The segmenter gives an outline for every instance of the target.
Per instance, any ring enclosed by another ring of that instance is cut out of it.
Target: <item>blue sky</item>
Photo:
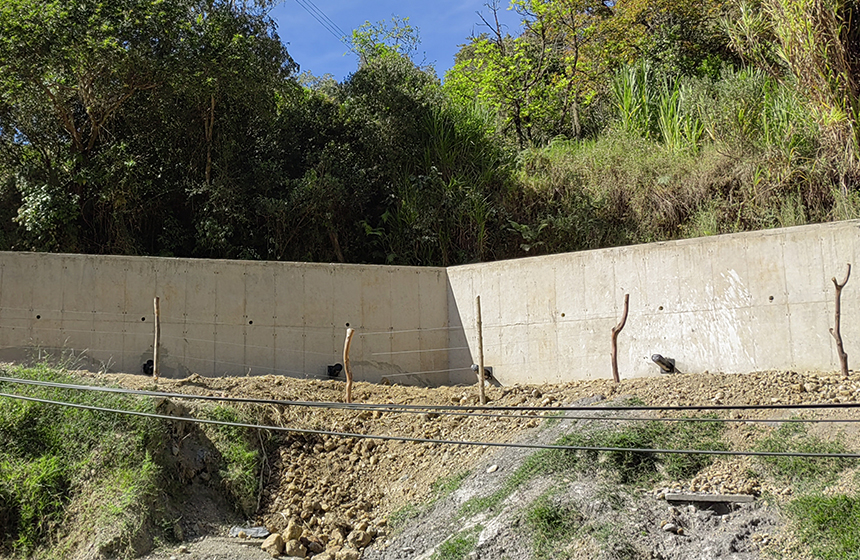
[[[314,5],[348,35],[366,21],[390,20],[392,16],[409,17],[409,24],[418,29],[421,40],[416,62],[421,63],[423,58],[435,68],[440,79],[453,64],[455,53],[473,32],[481,33],[480,19],[476,13],[480,11],[489,19],[490,13],[485,0],[378,0],[366,2],[354,0],[312,0]],[[299,0],[286,0],[269,12],[278,25],[278,33],[294,60],[299,63],[302,72],[309,71],[318,77],[330,72],[340,82],[357,67],[357,58],[299,4]],[[514,35],[519,27],[517,15],[507,10],[507,1],[500,0],[500,17]]]

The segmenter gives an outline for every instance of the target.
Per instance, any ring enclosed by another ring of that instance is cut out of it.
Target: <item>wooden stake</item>
[[[848,369],[847,355],[844,351],[840,328],[841,310],[841,292],[850,277],[851,268],[851,264],[848,263],[845,278],[840,285],[837,281],[836,277],[831,278],[836,290],[835,299],[835,327],[829,329],[836,342],[838,355],[840,360],[842,375],[847,378],[849,374]]]
[[[478,362],[478,373],[477,371],[480,403],[483,405],[486,404],[486,398],[484,386],[484,356],[483,351],[482,328],[481,307],[480,296],[476,296],[477,340]]]
[[[629,294],[625,294],[624,301],[623,315],[619,324],[612,328],[611,347],[611,358],[613,378],[615,383],[620,383],[617,360],[617,336],[625,326],[628,314]]]
[[[154,299],[154,320],[155,324],[154,329],[153,363],[153,375],[156,381],[159,379],[159,359],[160,331],[160,298],[156,296]]]
[[[352,389],[353,379],[350,366],[349,355],[350,347],[352,338],[355,332],[353,328],[347,328],[343,356],[344,368],[346,379],[346,390],[345,403],[352,403]]]

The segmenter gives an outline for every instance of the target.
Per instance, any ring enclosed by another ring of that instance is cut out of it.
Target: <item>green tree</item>
[[[175,0],[127,0],[100,4],[88,1],[12,0],[0,5],[0,127],[9,177],[22,198],[18,214],[28,248],[92,252],[157,252],[191,246],[188,237],[165,231],[200,221],[209,232],[220,225],[212,216],[230,212],[222,186],[247,172],[248,143],[244,137],[274,112],[275,93],[295,67],[277,36],[263,6],[235,2]]]
[[[460,101],[476,99],[494,109],[500,117],[502,129],[513,136],[521,149],[530,143],[545,141],[559,134],[575,137],[582,136],[582,106],[592,100],[599,87],[599,80],[615,63],[615,54],[608,33],[613,29],[606,24],[615,15],[612,4],[594,0],[513,0],[510,6],[522,17],[524,32],[516,38],[504,32],[498,18],[499,3],[490,3],[491,17],[481,19],[489,31],[473,38],[458,52],[456,66],[446,75],[446,86],[453,96]]]
[[[411,60],[418,52],[420,41],[419,30],[410,25],[408,17],[402,18],[395,16],[389,22],[384,20],[374,23],[367,21],[352,32],[352,49],[359,57],[359,64],[363,65],[375,58],[400,55]]]

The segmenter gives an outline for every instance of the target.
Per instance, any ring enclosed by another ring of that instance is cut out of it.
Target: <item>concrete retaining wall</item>
[[[324,377],[327,365],[341,362],[346,323],[357,329],[350,358],[358,380],[421,384],[472,383],[475,376],[467,369],[476,359],[475,296],[481,294],[485,360],[501,383],[534,383],[610,377],[610,330],[620,319],[624,293],[630,293],[630,316],[619,338],[619,367],[623,377],[657,374],[650,357],[655,352],[675,359],[680,372],[722,371],[729,373],[768,369],[839,369],[835,346],[829,332],[834,312],[833,276],[843,279],[846,263],[860,264],[860,220],[455,267],[447,269],[18,253],[0,253],[0,359],[20,360],[43,352],[85,354],[80,365],[136,373],[153,352],[153,296],[161,297],[163,372],[164,376],[275,374]],[[860,274],[858,270],[843,292],[843,337],[850,364],[860,360]]]
[[[621,317],[625,292],[630,294],[629,318],[618,339],[621,377],[652,375],[659,370],[649,357],[656,353],[675,359],[680,372],[719,371],[729,373],[771,369],[839,369],[834,340],[827,330],[833,325],[835,292],[831,277],[844,278],[847,263],[860,264],[860,221],[851,221],[625,247],[448,268],[451,325],[463,325],[462,335],[453,329],[452,348],[467,343],[474,354],[475,327],[474,295],[481,294],[485,361],[501,383],[560,382],[580,378],[611,378],[610,333]],[[856,270],[842,294],[842,334],[850,365],[860,363],[860,270]],[[471,376],[454,374],[451,382],[472,382]]]
[[[351,362],[357,379],[378,381],[387,374],[393,382],[440,384],[448,381],[446,278],[444,268],[387,267],[23,253],[1,253],[0,262],[0,357],[19,360],[41,352],[79,354],[86,349],[85,366],[138,373],[142,364],[153,356],[153,296],[160,296],[162,331],[161,359],[163,376],[183,377],[193,372],[208,376],[276,373],[291,376],[325,376],[327,365],[341,362],[347,323],[358,330],[351,347]]]

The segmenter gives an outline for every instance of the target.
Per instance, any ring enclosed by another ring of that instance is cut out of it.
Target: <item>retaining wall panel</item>
[[[825,306],[815,303],[800,303],[789,305],[789,323],[791,332],[792,350],[792,362],[793,368],[803,370],[816,368],[816,364],[825,364],[836,363],[835,356],[835,350],[829,330],[832,325],[832,315],[825,312]]]
[[[706,242],[699,244],[686,243],[679,246],[677,269],[679,291],[678,302],[678,310],[682,312],[700,312],[710,308],[709,296],[713,293],[712,280],[713,273],[711,264],[709,247],[711,243]],[[646,256],[642,253],[641,260],[645,260]]]
[[[785,242],[783,236],[764,235],[760,236],[749,236],[745,238],[748,273],[746,285],[750,296],[750,306],[769,304],[771,295],[775,302],[782,303],[786,301],[785,295],[787,290],[785,278]]]
[[[753,344],[755,363],[754,369],[791,369],[793,362],[791,349],[793,345],[788,310],[787,306],[775,302],[771,305],[756,306],[750,310],[750,334]]]
[[[244,300],[244,324],[259,327],[275,327],[275,279],[278,263],[250,263],[245,263]],[[271,340],[271,331],[267,338]]]
[[[305,374],[303,357],[305,349],[304,338],[304,327],[275,327],[274,340],[275,340],[274,359],[274,367],[278,375],[293,376]]]
[[[274,282],[274,302],[270,302],[274,315],[274,326],[279,327],[299,327],[304,325],[304,316],[305,312],[303,303],[305,298],[304,289],[304,275],[307,267],[303,265],[291,266],[286,263],[276,263],[275,267],[276,271]]]

